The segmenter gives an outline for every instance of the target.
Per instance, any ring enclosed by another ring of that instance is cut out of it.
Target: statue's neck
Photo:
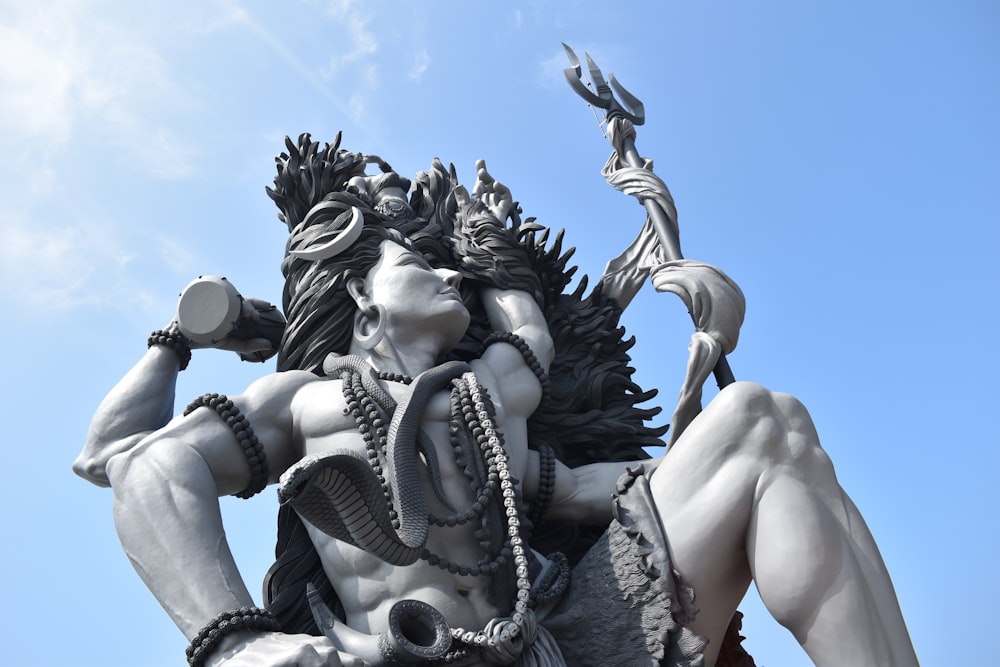
[[[371,349],[363,349],[352,343],[350,353],[363,359],[380,372],[397,373],[414,377],[424,371],[434,367],[439,363],[440,352],[436,349],[421,349],[415,345],[398,346],[390,344],[389,341],[384,340]]]

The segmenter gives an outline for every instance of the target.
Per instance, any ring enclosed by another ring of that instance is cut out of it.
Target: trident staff
[[[624,88],[611,73],[605,81],[600,69],[589,55],[585,53],[593,89],[583,80],[581,64],[574,51],[567,44],[562,43],[572,66],[563,70],[570,86],[589,104],[604,111],[605,120],[609,128],[608,137],[623,163],[632,168],[645,169],[645,165],[636,148],[634,126],[642,125],[645,120],[644,107],[641,101]],[[681,252],[676,215],[672,216],[653,197],[639,197],[645,208],[662,250],[668,261],[684,259]],[[735,381],[725,355],[720,355],[713,372],[719,387],[723,387]],[[615,98],[615,92],[622,101]]]

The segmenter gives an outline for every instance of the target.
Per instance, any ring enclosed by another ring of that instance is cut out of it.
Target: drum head
[[[178,326],[182,334],[194,343],[203,344],[211,344],[225,338],[237,327],[241,311],[242,299],[236,289],[224,277],[214,276],[202,276],[188,285],[181,294],[178,304],[177,317]]]

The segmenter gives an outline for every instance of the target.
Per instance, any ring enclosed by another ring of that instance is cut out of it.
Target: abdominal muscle
[[[427,603],[439,611],[453,628],[457,627],[477,631],[496,615],[496,608],[488,602],[486,592],[487,579],[454,574],[420,560],[410,566],[397,566],[391,565],[364,551],[328,536],[307,523],[308,529],[323,563],[324,569],[344,607],[347,625],[365,633],[376,634],[388,631],[389,611],[395,603],[405,599],[414,599]]]

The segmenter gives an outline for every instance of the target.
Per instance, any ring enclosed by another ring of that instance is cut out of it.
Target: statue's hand
[[[497,181],[489,174],[484,160],[476,161],[477,179],[471,196],[483,203],[501,222],[507,219],[514,204],[509,188]]]
[[[206,349],[210,348],[235,352],[245,361],[264,361],[276,354],[277,348],[284,326],[284,319],[274,306],[266,301],[253,298],[242,298],[239,325],[233,332],[219,340],[197,342],[193,340],[188,341],[191,349]],[[164,328],[171,331],[180,332],[176,319]]]
[[[215,651],[206,659],[206,667],[257,667],[264,665],[271,667],[368,667],[368,663],[356,657],[338,652],[328,638],[302,634],[287,634],[275,632],[255,633],[233,634]]]
[[[261,337],[254,337],[248,338],[240,337],[239,332],[235,332],[219,340],[205,343],[191,343],[192,349],[200,349],[211,348],[235,352],[242,356],[271,350],[273,346],[268,339]],[[252,325],[261,319],[260,313],[274,308],[271,304],[265,301],[253,298],[244,298],[241,307],[240,319]]]
[[[540,303],[543,298],[540,279],[533,266],[531,257],[515,231],[507,226],[514,204],[509,189],[496,181],[488,172],[482,160],[477,162],[477,180],[471,197],[463,186],[455,186],[454,195],[458,210],[452,238],[452,252],[457,269],[466,280],[504,290],[515,290],[527,292]],[[530,229],[528,225],[519,225],[518,230]]]

